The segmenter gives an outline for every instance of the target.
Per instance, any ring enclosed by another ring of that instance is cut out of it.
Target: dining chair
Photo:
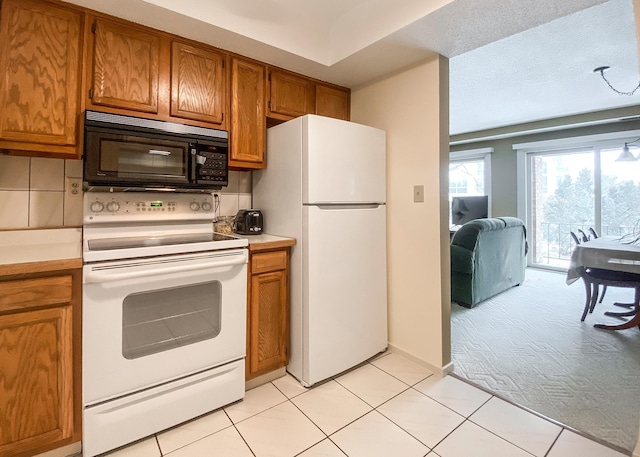
[[[593,268],[582,269],[581,276],[584,274],[587,279],[592,285],[596,294],[591,296],[591,301],[588,307],[585,307],[581,320],[583,322],[588,310],[591,314],[595,308],[597,297],[597,288],[600,286],[606,286],[628,288],[634,289],[634,302],[630,304],[623,304],[613,303],[616,305],[627,306],[632,305],[632,310],[621,312],[616,312],[608,311],[604,313],[606,316],[621,317],[634,317],[640,310],[640,274]],[[615,330],[629,328],[628,322],[618,325],[612,325],[596,324],[595,327],[610,330]]]
[[[588,230],[589,234],[589,239],[596,239],[599,237],[597,233],[593,227],[589,227]],[[607,286],[605,284],[603,287],[602,293],[600,294],[600,298],[597,303],[602,303],[603,300],[607,290]]]
[[[571,230],[570,234],[573,240],[576,245],[581,244],[581,239],[572,231]]]
[[[585,286],[586,297],[584,310],[581,318],[581,322],[585,320],[587,313],[593,313],[596,302],[601,304],[608,284],[602,284],[598,279],[598,272],[593,269],[589,268],[580,267],[579,272]],[[578,237],[575,232],[571,231],[570,235],[577,246],[583,242],[583,236]],[[602,296],[598,302],[598,299],[601,284],[603,288]],[[582,235],[586,236],[582,231]]]
[[[580,237],[582,242],[586,242],[590,240],[590,236],[587,235],[582,229],[578,229],[578,233],[579,232],[581,236]]]

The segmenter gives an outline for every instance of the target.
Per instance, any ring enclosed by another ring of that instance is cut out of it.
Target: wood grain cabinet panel
[[[246,379],[251,379],[278,369],[287,365],[288,361],[289,333],[289,247],[251,254],[250,263],[247,323],[247,346]]]
[[[198,48],[177,41],[172,43],[171,68],[171,105],[170,112],[172,116],[206,122],[221,125],[224,121],[226,80],[225,73],[225,54]]]
[[[286,270],[288,254],[286,250],[280,250],[271,252],[252,254],[251,258],[252,274],[258,274],[260,273],[278,270]]]
[[[0,455],[14,455],[73,437],[73,410],[72,323],[70,306],[60,307],[0,316],[0,358],[2,365],[0,372],[0,410],[4,416],[0,423]]]
[[[350,120],[350,91],[347,89],[340,89],[321,84],[316,84],[316,99],[315,114],[344,120]]]
[[[82,270],[76,267],[62,270],[52,270],[45,268],[57,262],[39,262],[30,264],[29,272],[25,272],[20,268],[3,268],[0,274],[0,409],[2,413],[0,421],[0,456],[29,457],[78,441],[81,436],[81,320],[80,303]]]
[[[266,121],[264,105],[265,83],[265,74],[266,70],[264,65],[233,57],[231,61],[231,106],[230,149],[229,166],[236,167],[258,169],[266,167],[265,155],[266,147]]]
[[[269,93],[268,116],[278,119],[288,120],[297,117],[308,114],[315,114],[315,109],[314,104],[315,92],[314,83],[310,80],[285,71],[270,69],[269,76]]]
[[[72,275],[57,276],[34,279],[28,279],[2,282],[0,285],[2,292],[0,295],[0,312],[20,310],[36,307],[65,304],[70,303],[72,298]]]
[[[90,92],[91,104],[151,113],[158,113],[158,96],[160,36],[131,27],[97,18],[91,27],[94,38],[92,54],[92,86]]]
[[[251,287],[251,324],[250,347],[251,352],[250,363],[250,371],[256,375],[274,370],[287,364],[288,330],[287,287],[286,272],[282,271],[253,275]]]
[[[75,146],[77,141],[76,122],[79,111],[79,97],[81,50],[81,31],[83,17],[81,13],[48,3],[30,0],[3,0],[1,7],[0,32],[0,67],[2,74],[0,81],[0,147],[23,150],[48,150],[33,144],[46,145]],[[56,150],[74,156],[76,152],[74,148]]]

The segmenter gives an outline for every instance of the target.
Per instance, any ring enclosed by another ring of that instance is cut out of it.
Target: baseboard
[[[267,383],[286,375],[286,367],[283,367],[273,371],[257,377],[245,382],[245,392],[259,386]]]
[[[79,455],[82,449],[80,441],[67,445],[38,455],[35,457],[65,457]]]
[[[419,365],[424,367],[435,373],[437,376],[443,377],[452,372],[454,368],[453,361],[447,364],[443,367],[437,366],[426,361],[418,357],[413,354],[399,348],[389,342],[388,347],[388,351],[395,353],[404,357]]]

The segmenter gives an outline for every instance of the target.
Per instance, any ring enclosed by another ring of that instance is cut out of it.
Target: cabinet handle
[[[89,94],[88,94],[90,99],[93,99],[94,92],[92,87],[90,90],[89,88]]]

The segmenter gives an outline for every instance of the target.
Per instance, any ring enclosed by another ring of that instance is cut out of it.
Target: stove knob
[[[190,207],[191,210],[194,211],[198,211],[200,208],[200,204],[194,201],[195,202],[191,202]]]
[[[120,208],[120,206],[118,202],[114,201],[110,202],[109,202],[106,207],[108,211],[113,212],[117,212]]]
[[[210,202],[204,201],[201,206],[203,211],[204,211],[208,212],[212,210],[212,205]]]
[[[96,202],[92,202],[90,206],[90,210],[93,212],[99,213],[100,212],[104,209],[104,207],[103,203],[99,201],[94,201]]]

